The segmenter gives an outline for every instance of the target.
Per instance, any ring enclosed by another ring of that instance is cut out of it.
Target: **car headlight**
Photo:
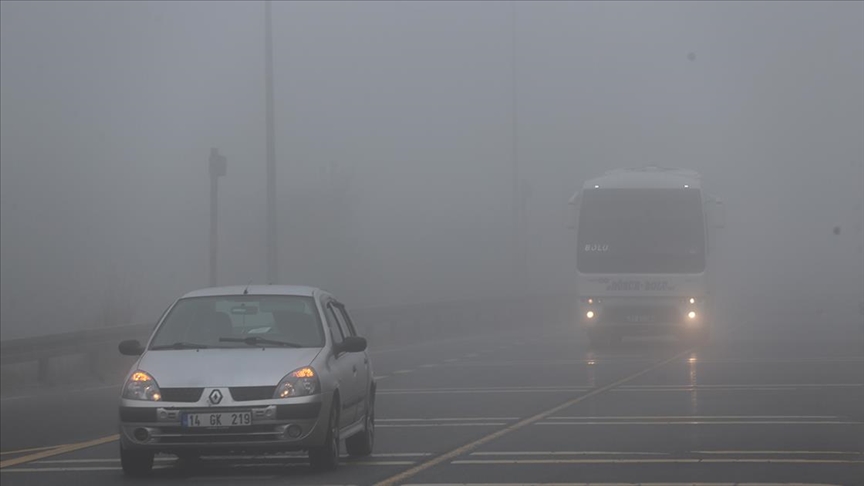
[[[158,401],[162,399],[162,395],[154,378],[144,371],[136,370],[130,377],[125,384],[123,392],[123,398],[135,400],[154,401]]]
[[[320,392],[320,383],[316,373],[311,367],[305,367],[296,370],[286,375],[277,386],[274,395],[274,399],[297,397],[312,395]]]

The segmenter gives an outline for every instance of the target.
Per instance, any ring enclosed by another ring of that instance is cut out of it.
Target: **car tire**
[[[327,432],[323,446],[311,448],[309,451],[309,459],[312,469],[316,471],[330,471],[335,470],[338,466],[340,452],[339,447],[340,443],[339,430],[339,403],[338,399],[334,399],[332,403],[327,426]]]
[[[150,451],[125,449],[121,445],[120,450],[121,465],[124,474],[133,477],[144,477],[150,474],[152,471],[154,460],[154,453]]]
[[[346,439],[346,451],[351,456],[368,456],[372,454],[374,445],[375,431],[374,398],[370,398],[370,404],[368,408],[364,422],[364,430]]]

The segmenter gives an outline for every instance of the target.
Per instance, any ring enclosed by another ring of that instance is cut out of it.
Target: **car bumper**
[[[302,450],[322,445],[325,440],[331,399],[320,395],[290,399],[258,401],[245,404],[234,403],[226,406],[210,407],[184,403],[146,403],[130,400],[121,400],[120,411],[120,441],[124,449],[150,450],[155,452],[208,451],[283,451]],[[247,412],[252,412],[252,424],[248,426],[226,427],[184,427],[180,421],[184,413],[231,412]]]

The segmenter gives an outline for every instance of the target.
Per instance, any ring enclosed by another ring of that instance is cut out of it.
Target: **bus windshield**
[[[610,188],[588,190],[582,195],[577,236],[578,243],[577,268],[582,273],[701,273],[705,267],[705,229],[700,190],[695,188],[667,189]]]

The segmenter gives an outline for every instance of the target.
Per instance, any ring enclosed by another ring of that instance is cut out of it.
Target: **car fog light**
[[[293,438],[298,438],[302,434],[302,430],[299,426],[291,424],[287,429],[286,432],[288,437]]]
[[[136,428],[133,432],[133,437],[137,440],[141,442],[145,442],[149,440],[150,434],[148,430],[144,428]]]

